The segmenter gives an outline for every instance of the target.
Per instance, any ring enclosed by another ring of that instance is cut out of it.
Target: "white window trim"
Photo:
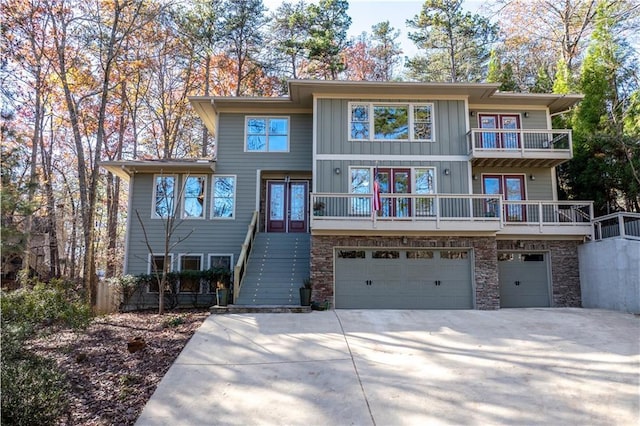
[[[207,254],[208,262],[208,269],[212,269],[211,261],[211,257],[214,256],[218,256],[223,257],[221,256],[226,256],[230,257],[230,264],[231,266],[230,270],[232,274],[235,265],[234,262],[234,257],[233,253],[209,253]]]
[[[183,175],[182,181],[183,183],[182,188],[181,213],[181,217],[186,220],[203,220],[207,218],[206,211],[207,205],[206,201],[207,195],[207,181],[208,183],[207,175],[203,174],[197,174],[193,175],[187,174],[189,175]],[[185,208],[186,198],[186,186],[188,178],[204,178],[204,184],[203,193],[204,197],[203,204],[203,210],[202,215],[198,217],[192,216],[187,216]]]
[[[416,171],[420,169],[431,169],[433,172],[433,192],[425,194],[424,195],[434,194],[438,194],[437,187],[438,183],[437,178],[437,168],[434,166],[417,166],[415,167],[410,167],[411,171],[412,181],[412,193],[416,194],[415,190],[417,186],[417,175]]]
[[[200,257],[200,271],[203,271],[204,263],[204,255],[201,253],[180,253],[178,256],[178,261],[177,268],[178,272],[182,271],[181,264],[182,266],[182,258],[186,256]],[[199,290],[196,292],[181,291],[180,284],[178,282],[178,294],[198,294],[202,293],[202,282],[199,282]]]
[[[174,174],[154,174],[152,182],[153,191],[151,203],[151,219],[158,219],[162,220],[167,218],[156,214],[156,195],[157,187],[156,182],[159,177],[174,177],[173,210],[173,215],[168,217],[175,217],[177,207],[176,204],[178,198],[176,192],[177,190],[179,193],[179,182],[178,175]]]
[[[361,102],[353,101],[348,103],[348,117],[347,140],[351,142],[406,142],[433,143],[436,141],[435,110],[435,102],[429,102]],[[406,106],[409,113],[409,118],[408,127],[410,132],[408,139],[375,139],[374,118],[374,112],[373,110],[375,106]],[[369,109],[369,139],[355,139],[351,137],[352,113],[352,105],[366,105]],[[416,139],[413,134],[414,130],[414,106],[431,106],[431,139]]]
[[[164,257],[165,253],[149,253],[148,256],[147,268],[149,276],[150,274],[151,276],[154,272],[152,269],[152,258],[160,256]],[[173,253],[169,253],[168,256],[170,265],[169,272],[173,271],[174,262],[173,264],[174,258]],[[147,293],[154,294],[159,294],[159,292],[151,292],[149,286],[147,286],[146,291]]]
[[[237,194],[237,188],[238,182],[237,175],[221,174],[215,174],[212,176],[211,191],[211,196],[210,207],[211,209],[210,216],[212,220],[236,220]],[[231,217],[219,217],[215,216],[215,179],[222,177],[234,177],[233,200],[233,211]]]
[[[245,116],[244,127],[244,152],[249,153],[259,153],[263,154],[268,153],[286,153],[290,152],[291,142],[291,121],[290,116],[264,115],[266,116],[258,115],[254,115],[250,116]],[[248,139],[247,124],[249,119],[263,119],[267,120],[274,119],[287,119],[287,146],[286,150],[269,150],[269,137],[268,126],[267,124],[266,137],[266,149],[263,151],[254,151],[248,149]]]
[[[373,190],[373,185],[372,183],[375,178],[373,174],[375,169],[409,169],[411,178],[411,186],[412,192],[409,194],[418,194],[415,192],[416,184],[416,170],[421,169],[429,169],[433,170],[433,188],[434,192],[422,195],[438,194],[437,166],[411,166],[407,167],[399,166],[390,166],[380,165],[376,167],[372,166],[349,166],[349,193],[353,195],[351,184],[351,174],[353,169],[369,169],[371,182],[369,186],[370,190],[369,194],[371,194]]]
[[[234,261],[234,255],[231,253],[208,253],[207,255],[208,265],[208,269],[212,269],[211,258],[213,256],[226,256],[230,257],[230,272],[231,282],[233,282],[233,278],[235,266]]]

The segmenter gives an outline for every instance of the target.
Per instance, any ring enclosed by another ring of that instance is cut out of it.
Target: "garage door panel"
[[[501,253],[498,260],[501,308],[550,307],[548,272],[548,261],[546,253]]]
[[[448,251],[441,257],[441,251],[436,249],[423,250],[389,249],[371,249],[366,251],[365,255],[359,254],[355,260],[349,250],[336,250],[335,299],[336,308],[351,309],[469,309],[473,307],[473,299],[471,281],[471,265],[468,251]]]

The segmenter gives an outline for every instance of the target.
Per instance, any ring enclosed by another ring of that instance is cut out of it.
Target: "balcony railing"
[[[544,232],[545,227],[550,230],[552,226],[556,229],[562,228],[566,229],[570,227],[581,228],[576,232],[580,234],[587,230],[589,235],[592,233],[590,229],[592,225],[593,215],[593,203],[581,201],[503,201],[503,220],[505,228],[505,233],[509,233],[509,228],[514,229],[519,226],[521,231],[525,227],[537,227],[541,233]]]
[[[515,130],[497,129],[472,129],[467,133],[469,154],[481,165],[493,165],[491,159],[508,159],[517,160],[521,159],[530,160],[546,161],[545,165],[555,165],[572,157],[572,135],[570,129],[519,129]]]
[[[545,228],[552,232],[559,232],[560,228],[574,227],[572,234],[591,234],[591,221],[593,217],[593,202],[551,201],[504,201],[501,195],[469,194],[380,194],[380,205],[378,210],[373,210],[373,198],[371,194],[352,194],[316,193],[311,195],[313,210],[311,225],[313,230],[364,230],[374,228],[381,230],[448,230],[491,231],[507,233],[518,232],[545,232]],[[550,230],[553,225],[555,231]]]
[[[609,238],[622,238],[640,240],[640,213],[620,212],[600,217],[594,220],[594,239],[599,240]]]

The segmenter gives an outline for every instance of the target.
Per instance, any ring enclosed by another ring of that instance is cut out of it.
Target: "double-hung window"
[[[171,217],[175,214],[176,181],[176,177],[172,175],[156,175],[154,178],[154,195],[153,218],[164,218]]]
[[[150,254],[149,257],[149,271],[148,271],[151,276],[147,290],[147,292],[158,293],[159,291],[159,283],[163,274],[165,266],[165,256],[161,254]],[[173,254],[168,254],[166,260],[167,272],[171,272],[172,268],[173,260]]]
[[[213,190],[212,213],[212,218],[223,219],[235,219],[235,200],[236,176],[213,175]]]
[[[414,171],[414,192],[417,194],[435,194],[435,168],[416,168]],[[435,215],[434,199],[430,197],[423,198],[415,198],[415,208],[417,216],[431,216]]]
[[[231,277],[232,272],[233,262],[233,254],[209,254],[209,269],[216,270],[223,270],[228,271]],[[218,283],[212,282],[209,289],[209,292],[215,292]]]
[[[205,218],[205,196],[206,176],[186,176],[185,180],[183,214],[184,218]]]
[[[289,117],[247,117],[245,128],[245,151],[250,152],[289,152]]]
[[[405,141],[428,142],[434,141],[433,116],[433,103],[373,103],[351,102],[349,106],[349,140],[356,141]]]
[[[180,256],[180,277],[179,290],[180,292],[195,293],[200,293],[200,276],[196,273],[202,270],[202,255],[196,255],[184,254]]]

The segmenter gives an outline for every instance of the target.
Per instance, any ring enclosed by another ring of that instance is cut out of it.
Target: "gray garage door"
[[[387,249],[378,250],[337,249],[335,255],[335,307],[346,309],[473,309],[471,277],[471,252],[467,250],[446,250],[442,249],[418,250]]]
[[[500,305],[504,308],[529,307],[550,307],[547,253],[499,253],[498,258],[500,290]]]

